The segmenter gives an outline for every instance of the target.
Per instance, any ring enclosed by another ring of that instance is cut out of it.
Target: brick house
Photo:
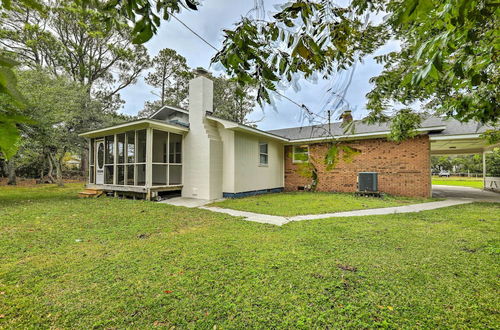
[[[493,146],[487,147],[485,143],[480,137],[480,133],[484,132],[487,128],[474,122],[468,123],[461,123],[455,120],[432,117],[422,122],[419,135],[412,139],[398,143],[388,140],[389,124],[368,125],[358,121],[354,122],[355,131],[351,134],[345,134],[341,122],[333,123],[329,125],[319,125],[276,130],[269,132],[288,138],[291,143],[285,146],[285,190],[290,191],[300,190],[311,183],[311,179],[304,176],[300,168],[301,161],[294,158],[296,153],[306,153],[315,161],[318,176],[317,191],[355,192],[358,188],[358,173],[363,172],[376,172],[378,176],[378,187],[380,192],[395,195],[417,197],[431,197],[431,179],[430,158],[433,154],[482,153]],[[340,146],[347,145],[362,152],[347,162],[341,160],[335,168],[328,171],[323,161],[329,146],[330,136],[335,136]]]

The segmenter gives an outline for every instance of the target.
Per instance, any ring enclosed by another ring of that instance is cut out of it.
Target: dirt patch
[[[338,268],[343,270],[345,271],[356,272],[358,269],[356,267],[345,264],[337,264],[337,266]]]

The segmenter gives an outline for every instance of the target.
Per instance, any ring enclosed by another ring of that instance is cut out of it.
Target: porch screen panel
[[[145,163],[146,161],[146,130],[138,130],[140,131],[136,131],[137,137],[137,163]]]
[[[113,184],[114,172],[114,166],[105,165],[105,184]]]
[[[180,164],[182,161],[182,136],[178,134],[172,133],[170,133],[169,148],[169,163]]]
[[[126,180],[125,184],[128,185],[133,185],[135,184],[134,173],[135,172],[134,169],[135,166],[133,165],[126,165]]]
[[[116,184],[119,185],[124,185],[125,183],[125,164],[124,166],[125,160],[125,133],[121,133],[123,134],[117,134],[116,137],[116,164],[117,162],[116,171]]]
[[[153,164],[152,167],[152,177],[153,183],[152,181],[153,186],[163,186],[168,184],[167,177],[167,165],[157,164]]]
[[[90,140],[89,153],[89,183],[95,183],[95,139],[91,138]]]
[[[172,164],[170,164],[169,167],[169,184],[172,185],[177,185],[182,183],[182,165]]]
[[[110,135],[112,136],[106,136],[105,139],[105,149],[104,162],[105,166],[104,173],[104,180],[105,184],[114,184],[114,172],[115,146],[115,142],[114,135]]]
[[[167,172],[168,168],[167,161],[168,163],[167,155],[168,139],[169,133],[167,132],[157,130],[153,130],[153,139],[152,143],[153,147],[153,153],[152,158],[153,162],[152,169],[152,186],[161,186],[168,185],[168,174]]]
[[[117,165],[117,180],[116,184],[119,185],[124,185],[125,181],[125,166],[123,165]]]
[[[146,183],[146,165],[144,164],[140,164],[135,166],[136,175],[137,177],[137,181],[136,185],[140,186],[144,186]]]
[[[117,163],[119,164],[123,164],[125,161],[125,134],[118,134],[117,137]]]
[[[153,163],[167,163],[167,150],[168,136],[168,132],[159,131],[157,130],[153,130]]]
[[[106,136],[105,139],[105,164],[113,164],[114,162],[114,136]]]
[[[135,131],[130,131],[126,133],[126,137],[127,139],[126,141],[127,145],[126,149],[127,157],[127,163],[135,163]]]

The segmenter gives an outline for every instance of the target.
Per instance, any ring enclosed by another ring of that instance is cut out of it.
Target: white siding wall
[[[234,191],[228,191],[224,190],[224,192],[241,192],[284,187],[284,148],[281,143],[248,134],[239,132],[235,132],[234,137],[235,169],[234,174]],[[268,166],[259,166],[259,142],[268,142]]]
[[[223,192],[235,193],[235,186],[234,184],[235,178],[235,145],[234,141],[235,137],[235,132],[224,128],[220,123],[219,125],[219,133],[221,137],[223,144],[223,149],[222,153],[223,157],[223,175],[222,173],[223,181],[223,186],[222,188]]]

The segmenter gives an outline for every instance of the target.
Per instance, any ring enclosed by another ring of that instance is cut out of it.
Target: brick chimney
[[[346,110],[341,114],[340,119],[342,119],[342,126],[346,126],[347,125],[353,121],[352,112],[351,110]]]

